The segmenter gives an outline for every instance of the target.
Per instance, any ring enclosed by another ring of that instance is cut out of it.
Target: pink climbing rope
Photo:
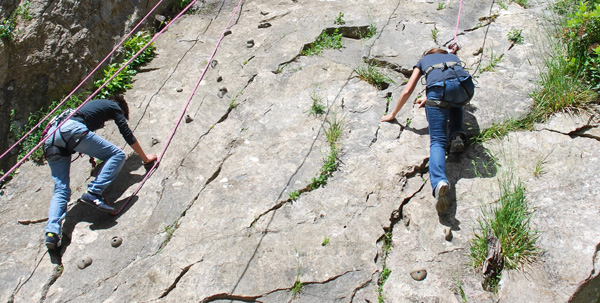
[[[54,114],[57,109],[61,106],[83,85],[113,54],[137,29],[147,18],[164,0],[160,0],[140,21],[112,50],[77,86],[77,87],[70,92],[61,102],[32,128],[28,132],[9,148],[0,156],[0,160],[4,157],[19,144],[42,124],[46,120]]]
[[[115,77],[126,67],[134,60],[151,44],[165,31],[169,28],[172,23],[183,15],[197,0],[194,0],[183,10],[175,17],[142,48],[135,54],[124,64],[103,84],[95,91],[65,119],[56,127],[54,131],[50,132],[30,151],[8,171],[0,178],[0,183],[2,183],[6,178],[26,161],[33,153],[36,150],[57,130],[65,123],[96,95]]]
[[[456,28],[453,43],[451,46],[453,49],[457,47],[458,46],[456,40],[457,42],[457,38],[458,32],[460,19],[462,8],[463,1],[461,0],[460,0],[458,16],[457,17]]]
[[[207,72],[208,69],[215,56],[218,49],[227,31],[240,8],[243,0],[239,0],[238,4],[222,33],[203,71],[190,95],[169,137],[159,155],[157,159],[133,192],[123,204],[111,214],[115,215],[120,213],[123,209],[138,192],[158,166],[163,157],[175,134],[185,115],[185,113],[191,102],[194,95]]]

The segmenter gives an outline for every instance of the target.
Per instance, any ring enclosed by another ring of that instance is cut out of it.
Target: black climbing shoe
[[[92,206],[102,211],[107,212],[114,212],[114,208],[110,206],[103,201],[102,197],[86,192],[81,196],[80,201],[84,203]]]
[[[455,154],[462,153],[464,150],[466,144],[466,140],[467,138],[465,133],[463,132],[458,132],[452,136],[448,149],[449,154]]]
[[[48,232],[45,234],[45,243],[48,249],[49,250],[53,250],[57,249],[60,245],[60,236],[54,233]]]

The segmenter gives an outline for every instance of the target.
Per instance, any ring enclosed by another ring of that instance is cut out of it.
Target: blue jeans
[[[446,147],[448,143],[448,138],[460,133],[464,134],[463,123],[463,108],[459,107],[441,108],[442,107],[427,106],[426,111],[427,119],[429,124],[430,146],[430,155],[429,166],[430,180],[433,191],[441,180],[449,182],[446,176]],[[445,90],[440,89],[440,82],[427,89],[427,99],[432,100],[441,100]],[[445,99],[454,98],[458,88],[462,90],[456,80],[450,79],[446,81],[446,88]]]
[[[104,165],[94,180],[88,186],[88,192],[96,195],[101,196],[104,191],[117,176],[125,161],[126,155],[121,149],[94,133],[90,131],[81,139],[79,144],[75,147],[75,151],[94,157],[103,161]],[[61,228],[61,223],[65,218],[67,207],[71,194],[70,185],[70,172],[71,156],[66,156],[53,158],[48,160],[54,184],[54,193],[51,200],[48,217],[48,222],[44,231],[60,234]],[[88,131],[87,126],[77,121],[69,120],[60,128],[66,139],[75,134],[80,134]],[[46,144],[51,144],[51,137],[46,142]]]

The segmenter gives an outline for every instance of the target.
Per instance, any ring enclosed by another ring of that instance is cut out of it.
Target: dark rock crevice
[[[221,293],[209,296],[205,298],[199,302],[207,303],[219,300],[228,300],[246,302],[263,302],[259,300],[259,299],[278,292],[291,292],[294,286],[287,288],[275,289],[264,294],[251,296],[252,295],[237,295],[226,293]],[[348,274],[356,272],[360,272],[360,270],[353,271],[348,271],[334,276],[330,278],[323,281],[315,281],[301,282],[303,286],[310,285],[323,285],[329,283],[338,279]],[[368,284],[368,282],[358,287],[354,292],[352,296],[360,289],[366,284]],[[297,295],[301,297],[301,292]],[[293,297],[291,300],[293,301]]]
[[[46,301],[46,297],[48,292],[50,288],[58,279],[62,274],[63,273],[63,269],[62,265],[60,265],[55,267],[53,272],[50,278],[43,287],[41,291],[41,297],[39,302],[41,303],[45,301]]]
[[[600,141],[600,135],[597,135],[586,133],[590,130],[595,128],[597,128],[589,125],[585,125],[585,126],[579,128],[565,135],[569,135],[572,138],[581,137],[593,139],[599,141]]]
[[[584,303],[591,302],[596,303],[600,302],[600,275],[598,275],[599,268],[596,268],[596,266],[600,260],[600,243],[596,245],[595,252],[592,259],[593,267],[590,274],[579,286],[575,292],[570,298],[568,302],[571,303]]]
[[[183,268],[182,269],[180,273],[175,279],[173,283],[160,295],[159,299],[165,298],[173,289],[175,289],[178,283],[187,273],[191,268],[193,266],[203,261],[202,259],[189,265]]]

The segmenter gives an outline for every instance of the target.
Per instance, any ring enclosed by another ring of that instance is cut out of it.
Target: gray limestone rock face
[[[48,167],[26,162],[0,193],[0,224],[9,240],[0,243],[0,302],[316,302],[460,302],[516,302],[585,302],[598,294],[598,168],[599,133],[597,115],[557,115],[531,132],[515,132],[502,139],[468,145],[462,154],[447,156],[447,173],[451,185],[448,211],[438,217],[428,175],[429,143],[427,116],[413,101],[424,87],[420,84],[393,123],[380,123],[381,117],[393,107],[422,51],[434,46],[446,46],[453,41],[459,2],[448,2],[445,9],[437,10],[437,3],[424,1],[264,1],[246,1],[230,27],[225,28],[238,2],[234,1],[201,1],[155,41],[157,55],[144,72],[136,75],[132,89],[125,94],[131,109],[130,125],[146,153],[166,151],[161,162],[139,191],[135,191],[147,172],[112,122],[96,133],[122,147],[129,157],[119,175],[106,192],[109,201],[118,206],[129,203],[119,215],[111,216],[75,202],[91,180],[88,158],[73,158],[71,166],[71,201],[64,223],[61,251],[47,253],[42,236],[53,186]],[[533,102],[528,96],[538,77],[537,27],[542,23],[548,3],[533,0],[527,10],[511,2],[506,11],[493,1],[464,4],[458,33],[459,55],[478,81],[474,101],[465,108],[466,131],[470,137],[495,122],[522,115]],[[504,271],[497,295],[483,290],[480,270],[469,267],[470,248],[484,208],[499,201],[499,180],[508,173],[523,181],[529,206],[534,210],[530,225],[539,231],[538,246],[542,254],[522,269]],[[316,56],[300,55],[322,33],[340,26],[333,23],[342,11],[344,22],[340,50],[329,49]],[[355,69],[366,61],[373,63],[394,82],[380,90],[359,77]],[[338,126],[336,167],[318,187],[332,153],[331,127]],[[524,30],[527,44],[510,47],[505,34],[516,25]],[[98,4],[101,20],[113,20],[118,3]],[[91,33],[77,45],[88,50],[101,43],[104,36]],[[99,56],[94,54],[84,66],[72,66],[72,81]],[[377,34],[367,39],[355,34],[375,25]],[[494,55],[503,58],[493,70],[482,70]],[[94,262],[81,271],[76,263],[86,256]],[[227,31],[214,58],[210,56],[223,32]],[[67,8],[61,1],[47,11]],[[195,86],[206,68],[206,74],[195,92]],[[9,60],[0,51],[0,65]],[[63,56],[76,57],[67,47]],[[175,129],[179,116],[187,119]],[[432,29],[439,30],[434,42]],[[250,36],[254,46],[246,47]]]

